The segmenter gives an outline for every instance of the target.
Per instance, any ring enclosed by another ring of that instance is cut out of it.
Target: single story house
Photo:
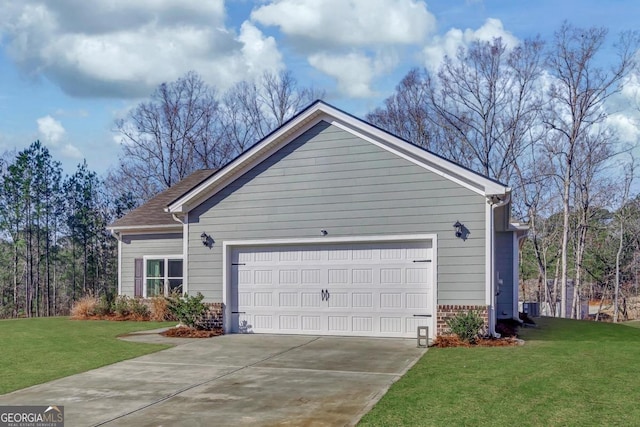
[[[518,318],[518,240],[525,232],[523,227],[510,223],[510,188],[423,149],[321,101],[315,102],[219,170],[200,170],[118,220],[109,227],[118,241],[118,294],[145,298],[179,289],[193,296],[199,292],[218,309],[226,332],[398,337],[415,337],[417,326],[428,326],[431,339],[446,326],[444,319],[460,311],[478,310],[493,333],[497,318]]]

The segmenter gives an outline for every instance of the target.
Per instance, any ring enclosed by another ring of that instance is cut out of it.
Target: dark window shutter
[[[143,258],[138,258],[134,260],[135,265],[134,272],[134,297],[143,297]]]

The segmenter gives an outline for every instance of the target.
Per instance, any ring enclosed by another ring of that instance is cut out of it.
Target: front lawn
[[[148,322],[78,321],[63,317],[49,318],[13,319],[0,321],[0,394],[74,374],[160,350],[169,347],[162,345],[136,343],[119,340],[116,336],[136,331],[166,327],[166,323]]]
[[[640,329],[615,324],[547,318],[537,319],[539,327],[520,330],[526,345],[518,347],[430,349],[420,361],[401,379],[397,382],[373,409],[361,421],[360,426],[570,426],[625,426],[640,425]]]

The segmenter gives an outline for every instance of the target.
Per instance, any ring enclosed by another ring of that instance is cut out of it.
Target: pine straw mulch
[[[106,315],[75,315],[71,316],[71,320],[97,320],[120,321],[148,321],[153,320],[148,316],[142,316],[133,314],[125,315],[125,316],[114,314],[110,314]]]
[[[523,341],[515,337],[495,338],[482,338],[478,339],[472,344],[462,340],[456,335],[441,335],[436,337],[433,346],[439,348],[462,347],[502,347],[523,345]]]
[[[223,335],[223,331],[222,328],[216,328],[212,330],[201,330],[184,326],[177,326],[160,333],[162,335],[166,337],[183,338],[209,338],[217,336]]]

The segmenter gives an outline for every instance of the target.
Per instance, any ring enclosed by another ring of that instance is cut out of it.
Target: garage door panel
[[[373,296],[371,292],[353,292],[352,295],[352,304],[351,304],[353,308],[373,308],[372,302],[373,300]]]
[[[356,333],[373,333],[373,318],[370,316],[352,316],[352,331]]]
[[[310,331],[319,332],[322,330],[321,321],[321,316],[318,315],[314,316],[301,316],[302,322],[302,331]]]
[[[260,285],[273,285],[273,270],[255,270],[253,275],[254,277],[253,284]],[[252,284],[249,282],[245,284]]]
[[[232,317],[232,330],[244,332],[330,334],[362,336],[415,337],[415,327],[428,325],[431,318],[414,316],[432,315],[432,293],[431,264],[426,262],[431,258],[431,242],[394,243],[362,243],[280,247],[239,248],[232,251],[232,262],[245,265],[235,265],[236,273],[232,272],[231,311],[242,314]]]
[[[380,318],[380,332],[384,334],[398,334],[402,333],[402,318],[398,316],[384,316]]]
[[[321,297],[319,292],[308,293],[309,292],[305,292],[301,293],[302,304],[300,305],[304,308],[319,308],[321,305]]]
[[[299,294],[296,292],[279,292],[279,307],[291,307],[296,308],[300,306],[299,299]]]
[[[321,269],[301,269],[301,285],[320,285],[321,281]]]
[[[405,293],[406,303],[406,308],[411,309],[422,309],[426,310],[428,307],[428,295],[425,291],[425,293]]]
[[[330,315],[328,317],[328,330],[331,332],[340,332],[344,333],[349,331],[349,316],[344,316]]]

